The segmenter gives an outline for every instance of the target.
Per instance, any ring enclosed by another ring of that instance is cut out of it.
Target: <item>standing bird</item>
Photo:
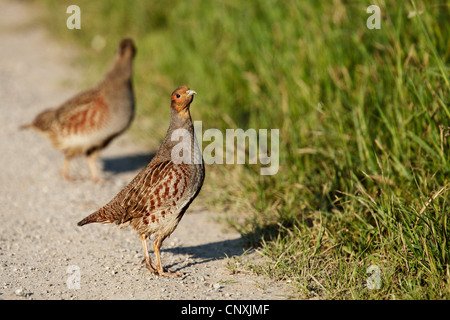
[[[171,115],[170,124],[166,135],[157,153],[149,164],[122,190],[107,204],[77,223],[79,227],[93,222],[106,223],[115,223],[120,226],[132,225],[140,235],[144,251],[144,260],[148,269],[160,276],[182,276],[180,272],[174,273],[163,269],[160,258],[160,250],[162,243],[175,229],[189,206],[199,193],[204,181],[205,171],[202,157],[194,133],[193,125],[190,114],[190,105],[196,92],[183,85],[172,92],[171,99]],[[157,263],[156,267],[152,262],[148,252],[146,238],[155,235],[153,245]],[[180,132],[183,139],[180,143]]]
[[[46,110],[36,116],[32,123],[21,126],[22,129],[32,128],[45,135],[56,149],[62,151],[65,155],[65,160],[62,171],[62,176],[67,180],[72,180],[68,175],[69,162],[72,157],[83,155],[87,156],[89,167],[94,181],[98,181],[99,177],[95,163],[98,152],[104,148],[116,137],[127,129],[130,125],[134,116],[135,102],[132,80],[132,64],[136,51],[135,45],[131,39],[124,39],[120,42],[113,67],[99,84],[88,90],[76,95],[58,107],[53,109]]]

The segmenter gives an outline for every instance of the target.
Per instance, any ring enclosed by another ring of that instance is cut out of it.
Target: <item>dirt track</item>
[[[40,111],[59,104],[83,88],[76,85],[80,73],[69,68],[70,50],[62,47],[48,36],[45,30],[34,22],[34,12],[27,3],[2,1],[0,7],[0,101],[1,105],[0,120],[0,299],[287,299],[292,292],[286,284],[253,275],[241,268],[234,276],[226,266],[228,257],[240,255],[244,249],[239,234],[223,231],[222,226],[214,221],[215,213],[199,211],[200,206],[192,206],[172,236],[165,241],[162,251],[162,263],[173,270],[187,273],[182,279],[160,278],[152,275],[141,263],[143,256],[140,239],[133,229],[120,230],[109,225],[91,225],[80,228],[75,223],[110,200],[151,158],[152,150],[146,150],[134,144],[128,135],[122,136],[100,155],[98,164],[105,182],[95,184],[88,179],[67,183],[60,177],[63,155],[52,148],[47,140],[32,131],[19,131],[17,127],[29,121]],[[90,177],[84,158],[72,162],[69,173],[79,176]],[[258,255],[252,252],[247,259],[252,259]]]

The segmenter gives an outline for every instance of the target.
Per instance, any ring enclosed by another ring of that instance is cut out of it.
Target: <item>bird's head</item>
[[[186,86],[181,86],[174,90],[171,96],[171,107],[176,110],[176,112],[185,118],[189,118],[190,117],[189,112],[189,107],[192,102],[194,97],[195,91],[191,90]]]
[[[118,57],[121,58],[134,58],[134,57],[136,54],[137,50],[132,39],[128,38],[122,40],[121,41],[118,48]]]

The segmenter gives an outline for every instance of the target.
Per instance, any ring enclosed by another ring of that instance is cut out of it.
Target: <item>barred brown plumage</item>
[[[144,250],[144,260],[148,269],[160,276],[179,276],[181,273],[173,273],[162,268],[160,257],[160,250],[163,240],[174,231],[187,209],[198,194],[203,184],[205,173],[203,159],[194,159],[195,155],[199,154],[198,146],[194,136],[194,130],[189,109],[195,92],[184,86],[177,88],[172,94],[171,109],[172,114],[168,131],[157,153],[149,164],[138,173],[136,177],[107,204],[78,223],[79,226],[94,222],[105,223],[115,223],[119,225],[130,224],[140,234]],[[172,158],[172,149],[179,141],[172,141],[172,133],[180,128],[187,131],[191,149],[187,149],[190,161],[179,163]],[[149,256],[146,239],[155,233],[153,246],[157,261],[157,266],[153,265]]]
[[[134,116],[135,101],[132,80],[132,62],[136,53],[136,49],[131,39],[123,39],[119,45],[113,67],[99,84],[92,88],[76,95],[55,109],[46,110],[37,115],[32,123],[22,126],[23,129],[32,128],[45,135],[55,148],[63,152],[66,156],[62,172],[63,177],[67,180],[71,180],[68,174],[68,166],[71,158],[75,156],[86,155],[93,180],[98,182],[99,178],[95,164],[95,159],[99,151],[104,148],[116,137],[126,130],[130,125]]]

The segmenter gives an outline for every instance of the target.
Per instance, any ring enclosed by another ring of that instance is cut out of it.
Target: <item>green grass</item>
[[[83,64],[92,71],[88,81],[96,81],[106,68],[120,38],[132,35],[137,44],[135,83],[138,106],[138,116],[132,128],[136,138],[155,148],[165,134],[169,117],[167,110],[169,93],[177,86],[186,84],[199,93],[192,107],[193,119],[203,121],[203,128],[280,129],[280,170],[275,176],[261,176],[257,165],[215,165],[207,167],[207,178],[201,197],[210,207],[224,212],[224,220],[239,231],[251,246],[255,246],[267,259],[266,263],[246,266],[255,272],[291,282],[301,297],[317,296],[330,299],[450,299],[449,237],[450,189],[450,107],[449,103],[450,9],[446,1],[373,1],[381,7],[381,30],[366,28],[368,3],[361,1],[205,1],[76,1],[82,12],[82,30],[65,29],[65,5],[59,1],[47,0],[47,24],[60,40],[78,44],[86,58]],[[369,265],[379,266],[382,288],[370,290],[365,285]],[[90,47],[96,35],[106,39],[106,46],[97,52]]]

